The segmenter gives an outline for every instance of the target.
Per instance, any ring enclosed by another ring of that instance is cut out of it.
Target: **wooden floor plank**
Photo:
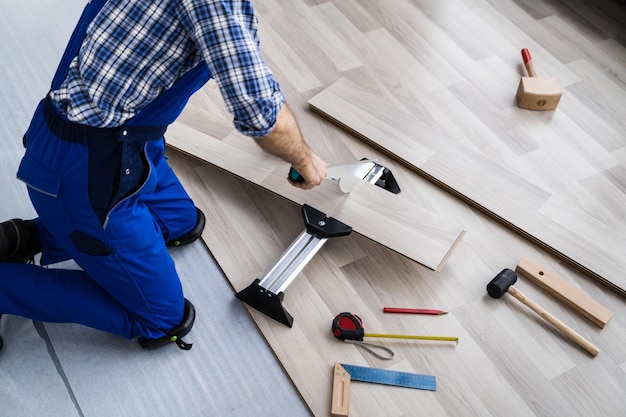
[[[575,417],[593,415],[594,408],[606,416],[619,416],[626,405],[620,367],[626,362],[626,307],[616,294],[605,291],[521,238],[441,191],[440,197],[456,215],[472,225],[470,238],[464,240],[441,272],[434,272],[399,254],[358,234],[330,239],[286,290],[283,305],[294,317],[294,326],[289,328],[252,309],[250,313],[314,416],[329,416],[331,401],[332,366],[336,362],[434,375],[437,379],[437,392],[431,392],[363,383],[351,383],[350,416],[429,416],[486,415],[539,416],[566,415]],[[194,200],[208,215],[203,238],[236,291],[244,288],[268,269],[303,228],[298,204],[211,165],[198,165],[196,160],[170,149],[170,162]],[[593,359],[512,297],[493,299],[486,295],[485,286],[503,267],[513,268],[524,256],[530,256],[616,313],[602,331],[521,276],[515,286],[601,348],[601,353]],[[330,327],[333,317],[341,311],[350,311],[360,315],[368,332],[407,334],[452,335],[459,337],[459,345],[394,339],[366,339],[392,349],[396,355],[390,362],[377,359],[358,347],[342,342],[332,336]],[[384,306],[439,308],[449,312],[445,316],[429,316],[386,314],[381,311]]]
[[[464,235],[463,228],[444,223],[443,217],[425,209],[405,198],[403,194],[393,194],[379,187],[364,182],[349,194],[342,193],[334,182],[327,181],[317,188],[307,192],[292,187],[285,181],[289,167],[283,162],[265,153],[249,139],[238,135],[233,135],[223,140],[218,140],[178,122],[169,129],[167,135],[169,145],[230,172],[234,172],[244,179],[260,185],[301,205],[305,203],[352,227],[355,232],[362,234],[436,271],[441,269]],[[361,158],[353,157],[354,162]]]
[[[581,202],[582,193],[576,190],[580,187],[577,181],[596,173],[597,169],[585,163],[584,154],[578,154],[574,148],[568,153],[568,144],[557,134],[553,145],[539,147],[535,151],[541,159],[549,158],[543,170],[535,165],[534,170],[542,172],[546,189],[511,171],[497,161],[458,145],[454,148],[447,145],[447,140],[434,129],[418,121],[409,113],[404,113],[345,79],[340,79],[308,101],[313,109],[329,119],[345,127],[363,140],[403,161],[406,165],[521,233],[595,278],[626,295],[626,278],[622,275],[626,267],[626,259],[621,254],[626,253],[626,224],[606,224],[594,209],[584,214],[584,204],[619,205],[625,196],[616,189],[613,195],[605,194],[603,200],[597,201],[588,195]],[[421,155],[413,159],[411,151],[415,143],[426,147],[435,154],[426,160]],[[606,166],[620,166],[619,162],[609,153],[601,162]],[[390,130],[399,134],[389,135]],[[432,139],[436,135],[439,142]],[[533,170],[533,165],[526,169]]]
[[[626,406],[623,377],[626,366],[626,313],[623,298],[548,251],[539,238],[523,232],[535,228],[559,238],[555,245],[573,257],[594,257],[601,267],[619,268],[623,257],[606,248],[621,245],[626,187],[626,152],[623,116],[619,117],[626,83],[623,7],[611,0],[558,2],[534,0],[375,0],[364,2],[353,0],[256,0],[262,49],[305,133],[320,155],[331,164],[362,157],[375,158],[392,169],[402,188],[401,197],[419,208],[411,219],[420,220],[418,213],[435,213],[444,225],[460,226],[467,232],[438,273],[359,233],[329,241],[287,289],[283,305],[296,317],[291,330],[251,308],[250,313],[314,415],[329,416],[333,363],[340,362],[437,375],[438,389],[436,393],[359,383],[351,384],[350,416],[500,416],[621,416]],[[323,201],[336,216],[357,202],[369,219],[377,215],[361,199],[379,197],[359,193],[342,200],[327,187],[301,195],[285,182],[286,166],[262,153],[251,140],[234,133],[214,85],[210,84],[193,98],[177,124],[168,129],[168,141],[184,152],[211,163],[194,167],[200,182],[181,175],[197,204],[209,214],[204,239],[237,292],[262,275],[303,229],[298,205]],[[489,298],[484,286],[503,268],[512,268],[525,257],[531,257],[616,314],[601,330],[521,276],[514,286],[602,349],[594,359],[512,297]],[[412,334],[455,334],[461,338],[457,346],[384,339],[374,341],[393,349],[397,355],[390,361],[378,360],[359,348],[336,340],[330,333],[330,321],[340,311],[358,312],[369,331]],[[526,74],[519,50],[529,46],[539,74],[556,78],[565,92],[556,112],[524,112],[516,107],[515,94],[520,77]],[[353,114],[355,130],[384,131],[382,146],[365,142],[310,111],[308,100],[347,80],[345,91],[331,102],[337,114]],[[528,214],[519,218],[517,234],[475,208],[476,202],[458,198],[441,188],[462,177],[472,178],[472,191],[496,200],[494,211],[514,207]],[[429,317],[382,314],[382,306],[442,308],[448,315]],[[445,183],[423,178],[405,166],[406,161],[443,170]],[[391,141],[403,141],[401,162],[383,152]],[[391,216],[407,222],[410,211],[400,208]],[[587,231],[577,218],[601,222]],[[181,153],[171,151],[171,161],[180,164]],[[362,102],[361,91],[372,96],[371,102]],[[379,212],[389,211],[389,204],[381,204]],[[406,240],[419,247],[421,238]],[[571,239],[573,230],[583,238]]]

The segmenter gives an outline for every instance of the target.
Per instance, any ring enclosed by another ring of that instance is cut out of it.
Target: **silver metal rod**
[[[284,291],[320,249],[328,238],[313,237],[308,246],[300,253],[283,273],[280,280],[276,282],[277,288],[270,290],[274,293],[277,294]]]
[[[325,242],[328,238],[321,238],[308,233],[306,228],[283,253],[273,266],[271,267],[259,281],[259,285],[269,291],[275,294],[285,290],[287,287],[313,257]]]
[[[305,229],[300,234],[281,255],[277,261],[272,266],[263,276],[260,280],[259,285],[266,289],[268,289],[272,284],[273,280],[277,279],[277,277],[281,275],[283,270],[289,265],[294,257],[305,248],[311,238],[311,234]]]

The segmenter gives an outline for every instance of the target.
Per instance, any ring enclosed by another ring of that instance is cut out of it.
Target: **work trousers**
[[[184,298],[180,281],[164,241],[180,237],[195,226],[197,218],[195,207],[166,161],[163,135],[167,126],[176,120],[191,95],[210,79],[211,74],[204,62],[190,70],[123,126],[107,129],[81,125],[68,121],[47,97],[39,104],[25,137],[26,152],[17,176],[28,185],[29,196],[39,216],[37,223],[43,250],[40,266],[32,265],[0,263],[0,314],[12,314],[47,322],[78,323],[126,337],[159,338],[182,321],[184,306]],[[87,4],[69,41],[51,84],[51,90],[58,88],[65,78],[71,61],[78,52],[90,24],[107,0],[91,0]],[[54,269],[46,266],[73,258],[82,270]]]
[[[79,323],[128,338],[136,337],[155,338],[179,324],[183,317],[184,299],[180,281],[164,240],[181,236],[194,227],[197,217],[194,205],[164,158],[164,139],[123,141],[124,134],[117,129],[98,129],[77,125],[64,119],[46,98],[39,106],[25,137],[27,149],[17,176],[28,185],[29,196],[39,216],[36,220],[43,248],[42,261],[43,266],[73,258],[82,270],[57,269],[34,265],[0,263],[0,313],[17,315],[41,321]]]

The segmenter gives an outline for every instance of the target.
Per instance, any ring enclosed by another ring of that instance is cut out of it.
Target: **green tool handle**
[[[290,167],[290,170],[288,175],[289,179],[295,183],[304,182],[304,179],[300,173],[292,167]]]

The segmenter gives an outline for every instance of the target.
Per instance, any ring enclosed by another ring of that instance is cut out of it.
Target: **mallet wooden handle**
[[[525,48],[521,50],[523,61],[530,77],[537,77],[534,67],[533,61],[529,51],[527,48]]]
[[[533,301],[529,299],[523,294],[512,286],[506,291],[511,295],[530,308],[577,344],[593,356],[597,356],[600,351],[600,349],[588,341],[583,337],[544,309]]]

